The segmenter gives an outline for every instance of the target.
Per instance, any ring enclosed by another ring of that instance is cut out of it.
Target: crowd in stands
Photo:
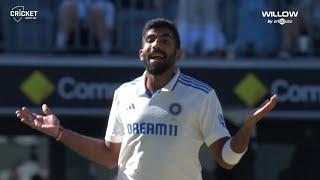
[[[84,0],[65,0],[60,4],[59,11],[59,25],[57,34],[56,39],[56,48],[60,51],[65,51],[67,47],[67,43],[69,38],[70,33],[75,32],[77,28],[82,29],[91,29],[93,36],[98,44],[100,52],[104,55],[111,52],[112,44],[111,38],[112,38],[115,25],[114,26],[115,16],[115,8],[112,2],[103,0],[88,1]]]
[[[299,56],[320,56],[320,0],[287,0],[283,1],[269,0],[200,0],[181,0],[177,1],[163,0],[61,0],[52,4],[54,17],[53,43],[50,52],[60,53],[77,52],[98,52],[103,55],[116,54],[129,54],[137,51],[140,45],[141,29],[144,22],[150,18],[163,17],[176,21],[181,38],[183,53],[185,57],[192,57],[196,56],[224,58],[248,57],[289,58]],[[298,17],[289,18],[293,22],[282,25],[267,23],[268,19],[275,19],[262,16],[262,11],[272,11],[276,12],[289,11],[299,11]],[[6,50],[4,31],[10,31],[6,26],[14,28],[12,20],[8,23],[5,11],[10,11],[4,8],[0,8],[0,22],[5,26],[0,26],[0,50]],[[124,49],[134,49],[129,51]]]

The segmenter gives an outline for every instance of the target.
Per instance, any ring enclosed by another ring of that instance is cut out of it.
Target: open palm
[[[19,110],[16,111],[16,115],[21,121],[22,122],[35,129],[39,130],[39,131],[44,133],[55,138],[56,138],[59,131],[60,123],[59,119],[53,114],[49,107],[45,104],[43,105],[42,106],[42,110],[44,114],[44,115],[37,114],[30,111],[28,108],[24,107]]]
[[[246,123],[253,126],[254,125],[257,123],[264,117],[275,107],[277,101],[277,97],[278,96],[274,95],[272,97],[254,112],[250,114],[248,118],[245,123]]]

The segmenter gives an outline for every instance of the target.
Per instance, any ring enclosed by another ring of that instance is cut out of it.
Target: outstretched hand
[[[20,110],[16,110],[16,115],[21,121],[22,122],[26,124],[32,128],[39,130],[39,131],[44,133],[55,138],[56,138],[59,132],[60,122],[58,118],[57,118],[46,104],[42,104],[42,110],[44,114],[45,115],[41,115],[31,112],[28,108],[24,107]]]
[[[268,100],[260,107],[254,112],[251,114],[250,114],[248,118],[245,122],[245,124],[250,126],[254,126],[264,117],[274,108],[277,102],[277,97],[278,96],[274,95],[269,99],[271,100]]]

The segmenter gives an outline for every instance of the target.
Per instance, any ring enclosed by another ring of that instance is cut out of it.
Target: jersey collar
[[[178,67],[174,76],[172,78],[164,87],[157,91],[161,92],[159,91],[165,91],[167,92],[172,91],[174,90],[179,78],[180,74],[180,70]],[[141,81],[138,83],[140,83],[138,91],[138,94],[139,96],[147,94],[147,90],[148,91],[145,86],[146,72],[146,70],[141,77]]]

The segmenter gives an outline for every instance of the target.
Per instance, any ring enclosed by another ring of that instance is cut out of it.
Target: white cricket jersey
[[[117,143],[122,143],[118,163],[119,169],[118,176],[118,180],[202,180],[201,169],[198,156],[200,147],[203,143],[210,145],[217,140],[223,137],[230,136],[225,124],[220,103],[214,90],[209,86],[189,76],[182,74],[178,69],[175,75],[167,85],[153,94],[145,88],[145,74],[138,78],[130,82],[124,84],[116,90],[109,118],[105,139],[107,141]]]

